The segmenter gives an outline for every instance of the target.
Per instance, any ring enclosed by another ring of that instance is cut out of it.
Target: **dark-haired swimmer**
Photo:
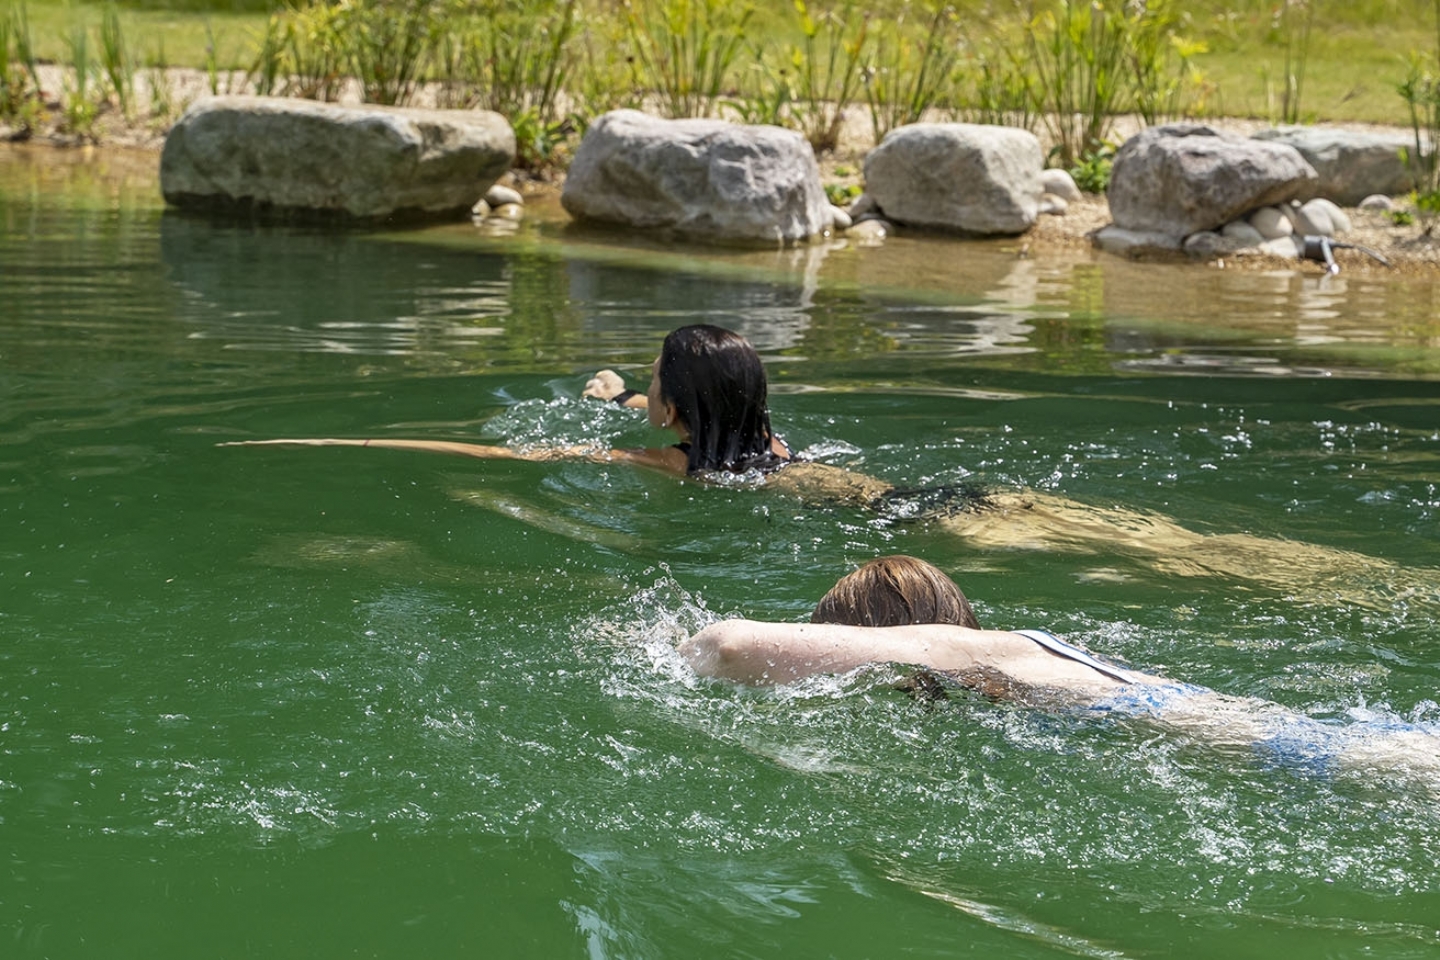
[[[675,430],[681,441],[669,449],[683,456],[683,473],[771,471],[793,459],[790,450],[771,428],[768,406],[768,378],[755,348],[742,335],[714,325],[702,324],[680,328],[667,335],[653,367],[650,385],[646,395],[626,389],[622,378],[612,370],[602,370],[585,385],[583,395],[647,410],[651,425]],[[681,466],[680,457],[671,456],[675,469]]]
[[[517,448],[444,440],[323,438],[238,441],[226,445],[350,446],[425,451],[491,459],[624,461],[682,476],[762,478],[767,489],[811,503],[876,510],[894,518],[925,518],[974,546],[1127,556],[1167,575],[1232,577],[1302,594],[1310,600],[1381,607],[1410,596],[1440,602],[1440,571],[1398,569],[1394,564],[1350,552],[1294,541],[1240,534],[1201,535],[1162,515],[1119,507],[1090,505],[1035,491],[980,490],[966,483],[911,492],[865,474],[796,457],[770,427],[767,375],[756,351],[741,335],[713,325],[695,325],[677,329],[666,337],[645,394],[628,391],[614,371],[601,371],[586,384],[585,395],[647,410],[652,425],[675,432],[677,444],[659,448],[616,450],[582,446]]]
[[[1333,723],[1316,720],[1269,701],[1233,696],[1111,663],[1041,630],[1002,631],[981,629],[959,586],[935,566],[908,556],[874,559],[840,580],[816,607],[810,623],[772,623],[735,619],[710,624],[680,645],[680,652],[698,674],[752,685],[787,684],[813,675],[846,673],[871,664],[889,663],[920,667],[992,699],[1043,708],[1076,708],[1092,713],[1138,719],[1218,746],[1249,750],[1263,757],[1314,771],[1398,774],[1440,793],[1440,735],[1404,722]]]
[[[646,395],[625,390],[617,374],[605,370],[587,384],[585,394],[647,409],[652,426],[673,431],[679,442],[669,447],[632,450],[606,450],[587,447],[545,447],[526,449],[452,441],[379,438],[364,439],[342,438],[283,439],[233,442],[224,446],[259,445],[345,446],[423,451],[491,459],[628,461],[683,476],[692,474],[770,472],[792,460],[788,447],[771,430],[768,407],[768,386],[765,370],[754,348],[741,335],[712,325],[694,325],[675,330],[666,337]]]

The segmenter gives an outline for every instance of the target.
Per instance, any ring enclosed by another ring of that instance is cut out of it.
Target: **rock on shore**
[[[329,216],[358,220],[463,218],[514,161],[515,137],[506,119],[491,112],[341,105],[289,98],[233,96],[206,99],[189,108],[166,137],[160,168],[161,189],[168,203],[185,208],[254,210]]]
[[[826,232],[834,219],[811,146],[799,133],[772,126],[744,125],[709,119],[666,120],[633,110],[617,110],[604,115],[587,130],[569,169],[560,202],[575,219],[672,230],[688,237],[734,243],[793,243]]]

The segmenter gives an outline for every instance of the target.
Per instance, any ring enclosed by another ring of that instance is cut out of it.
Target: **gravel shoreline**
[[[1335,240],[1368,248],[1383,256],[1391,266],[1382,265],[1360,250],[1341,248],[1333,252],[1343,273],[1389,274],[1412,276],[1440,275],[1440,240],[1429,235],[1422,222],[1398,226],[1383,212],[1347,208],[1354,229]],[[170,123],[152,117],[126,119],[113,109],[102,112],[95,122],[93,137],[81,137],[65,132],[60,122],[59,103],[51,102],[45,123],[25,141],[60,149],[117,147],[159,153]],[[1111,221],[1104,196],[1087,195],[1059,216],[1043,216],[1031,230],[1016,239],[1029,255],[1074,254],[1093,249],[1091,234]],[[862,184],[863,157],[875,144],[868,117],[857,111],[846,120],[838,150],[819,159],[824,183]],[[1324,271],[1321,264],[1263,255],[1242,254],[1208,262],[1208,266],[1230,269]],[[168,73],[171,104],[186,105],[209,94],[210,78],[201,71],[172,69]],[[558,194],[563,182],[563,173],[536,179],[517,171],[505,178],[528,195]],[[1212,119],[1203,121],[1217,128],[1246,136],[1270,125],[1263,122],[1243,119]],[[1132,120],[1120,118],[1113,136],[1118,142],[1139,128]],[[149,80],[137,75],[136,101],[149,102]],[[1316,124],[1351,129],[1396,131],[1392,128],[1357,124]],[[52,83],[42,75],[48,89],[60,89],[59,70],[52,67],[56,74]],[[0,124],[0,142],[11,138]],[[1167,259],[1186,263],[1182,254]]]

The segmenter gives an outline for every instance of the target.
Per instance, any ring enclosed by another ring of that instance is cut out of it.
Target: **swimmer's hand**
[[[581,395],[594,398],[604,401],[610,401],[626,390],[623,378],[613,370],[606,369],[600,371],[586,383]]]
[[[582,395],[616,403],[622,406],[638,409],[648,409],[648,398],[645,394],[626,388],[622,377],[613,370],[606,369],[599,372],[587,382]]]

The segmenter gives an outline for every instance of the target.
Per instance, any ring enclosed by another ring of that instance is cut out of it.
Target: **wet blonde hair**
[[[933,565],[910,556],[896,555],[871,560],[841,579],[818,603],[810,622],[876,627],[915,624],[949,624],[978,629],[980,625],[970,604],[953,580]]]

